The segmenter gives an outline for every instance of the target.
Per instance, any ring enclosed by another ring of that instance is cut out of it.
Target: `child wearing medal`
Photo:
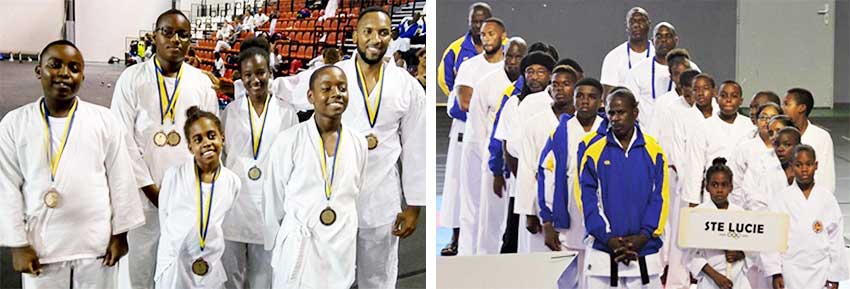
[[[170,168],[165,172],[159,196],[160,239],[157,255],[155,277],[156,288],[221,288],[227,278],[221,260],[225,245],[222,229],[222,224],[241,187],[239,177],[220,164],[220,155],[224,140],[221,123],[215,115],[193,106],[187,110],[184,133],[187,137],[187,145],[194,157],[192,161]]]
[[[311,77],[307,100],[316,107],[312,118],[283,132],[270,148],[270,162],[264,187],[264,221],[266,229],[265,249],[272,250],[273,288],[350,288],[354,281],[358,216],[357,200],[363,183],[367,156],[366,137],[353,131],[340,121],[348,103],[348,89],[347,80],[343,70],[335,66],[325,66],[316,70]]]
[[[84,101],[75,95],[84,79],[84,63],[82,55],[73,43],[59,39],[47,45],[41,53],[35,72],[41,84],[44,96],[5,115],[0,123],[0,233],[0,247],[11,247],[12,269],[22,273],[23,288],[116,288],[118,275],[115,265],[128,251],[127,232],[144,224],[145,220],[139,195],[136,190],[131,161],[125,143],[125,131],[116,118],[107,108]]]
[[[262,210],[262,185],[267,176],[269,158],[268,153],[270,147],[280,133],[299,122],[295,110],[278,97],[274,96],[268,85],[273,73],[269,64],[269,43],[263,38],[250,38],[242,42],[239,57],[240,69],[248,97],[238,98],[227,107],[223,114],[225,132],[229,141],[224,152],[224,164],[239,176],[242,185],[240,194],[224,221],[223,230],[226,246],[222,259],[227,275],[226,288],[271,288],[271,252],[263,249],[263,227],[257,225],[263,223]]]

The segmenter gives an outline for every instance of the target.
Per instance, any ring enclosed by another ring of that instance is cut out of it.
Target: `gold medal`
[[[157,146],[161,147],[165,146],[165,145],[167,141],[167,137],[165,133],[161,131],[155,133],[153,137],[154,144]]]
[[[370,134],[366,136],[368,148],[370,150],[372,150],[376,148],[378,144],[378,140],[376,136],[374,134],[370,133]]]
[[[192,263],[192,272],[197,275],[199,276],[203,276],[207,274],[209,270],[209,265],[203,258],[199,258]]]
[[[45,205],[49,208],[55,208],[59,205],[60,199],[60,195],[58,191],[53,188],[51,188],[44,194],[43,199],[43,201]]]
[[[822,231],[823,227],[822,223],[818,220],[816,220],[813,225],[813,231],[816,233],[820,233]]]
[[[321,211],[320,216],[320,221],[323,225],[328,226],[332,225],[335,221],[336,219],[336,215],[335,211],[328,206],[325,209]]]
[[[167,141],[168,145],[172,146],[176,146],[180,143],[181,139],[180,135],[175,131],[173,130],[167,134]]]
[[[249,169],[248,174],[249,179],[257,181],[255,180],[257,180],[261,177],[262,173],[260,169],[256,166],[254,166]]]

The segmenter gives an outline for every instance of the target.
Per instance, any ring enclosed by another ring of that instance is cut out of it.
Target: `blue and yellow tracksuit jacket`
[[[442,59],[438,66],[438,85],[445,95],[449,95],[454,87],[454,81],[458,70],[462,62],[478,54],[474,45],[471,34],[468,31],[465,36],[459,38],[450,44],[443,54]],[[466,113],[461,110],[456,98],[455,102],[448,114],[453,118],[466,121]]]
[[[640,234],[647,236],[649,241],[638,253],[640,257],[656,253],[662,245],[661,235],[668,215],[669,185],[667,170],[666,157],[655,139],[642,133],[640,127],[635,125],[636,138],[627,153],[620,146],[612,130],[608,129],[604,134],[592,133],[585,137],[584,142],[585,146],[579,145],[579,178],[575,196],[578,207],[584,213],[586,232],[595,238],[592,248],[610,253],[607,245],[609,238]]]

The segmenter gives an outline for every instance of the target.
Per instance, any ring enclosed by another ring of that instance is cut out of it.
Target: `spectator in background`
[[[425,40],[426,26],[425,19],[421,13],[416,11],[412,17],[407,17],[403,18],[401,22],[397,27],[401,36],[398,37],[402,38],[409,39],[409,43],[414,44],[425,44]]]
[[[196,54],[195,50],[191,47],[188,51],[188,56],[184,61],[190,65],[197,68],[200,68],[201,64],[201,60]]]
[[[426,85],[426,48],[422,48],[418,50],[416,54],[418,58],[419,62],[418,66],[417,67],[417,72],[415,76],[422,86],[423,86],[424,89]]]
[[[221,26],[216,35],[216,39],[220,40],[219,41],[230,38],[234,31],[233,21],[224,21],[221,25]]]
[[[221,56],[220,52],[214,52],[215,64],[214,62],[215,68],[212,73],[217,77],[221,77],[224,75],[226,68],[224,59]]]
[[[400,38],[400,33],[398,28],[392,28],[391,33],[392,37],[388,46],[387,51],[384,57],[390,60],[397,61],[397,59],[393,59],[396,52],[406,53],[410,48],[410,39],[404,38]]]

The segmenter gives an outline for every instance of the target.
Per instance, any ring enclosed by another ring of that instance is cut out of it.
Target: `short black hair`
[[[771,118],[768,122],[768,126],[769,125],[775,121],[777,121],[781,123],[786,127],[792,127],[796,128],[796,127],[790,117],[786,115],[782,114],[778,115],[776,115]]]
[[[474,13],[476,11],[483,11],[487,13],[488,18],[493,15],[492,14],[491,8],[488,3],[480,2],[476,2],[469,6],[470,15]]]
[[[780,115],[783,112],[781,108],[778,104],[771,102],[767,102],[758,106],[756,110],[756,115],[757,119],[759,114],[760,115],[764,109],[769,108],[771,107],[776,109],[779,113]]]
[[[796,140],[797,144],[801,144],[801,133],[796,127],[790,126],[789,126],[781,128],[779,131],[778,130],[775,137],[779,138],[778,137],[784,134],[789,134]]]
[[[736,86],[739,92],[739,94],[742,94],[743,92],[742,87],[740,84],[733,80],[726,80],[721,83],[721,87],[725,85],[732,85]]]
[[[318,76],[320,72],[331,69],[339,69],[344,75],[344,71],[340,68],[334,65],[325,65],[315,70],[311,75],[308,84],[308,88],[312,90],[314,83]]]
[[[70,46],[77,50],[81,54],[78,47],[72,42],[67,40],[61,39],[60,40],[56,40],[47,44],[42,50],[39,55],[39,63],[41,63],[43,57],[47,50],[51,47],[61,45],[65,45]]]
[[[694,69],[689,69],[685,71],[679,76],[679,83],[676,85],[680,85],[682,87],[692,87],[692,81],[694,77],[700,74],[700,72]]]
[[[358,23],[366,15],[370,13],[374,13],[377,12],[385,14],[387,17],[391,19],[391,17],[388,12],[381,7],[377,6],[371,6],[360,11],[360,13],[358,16]],[[392,22],[391,25],[392,27]]]
[[[189,139],[189,130],[192,124],[200,119],[205,118],[212,120],[221,134],[225,133],[224,132],[220,119],[214,114],[210,112],[202,110],[197,106],[192,106],[186,110],[186,120],[184,124],[184,136]]]
[[[797,144],[793,149],[791,154],[792,158],[792,159],[796,159],[797,155],[801,152],[810,152],[813,159],[817,160],[815,149],[811,146],[807,144]]]
[[[500,18],[494,17],[489,17],[482,22],[485,23],[494,23],[498,25],[504,31],[506,31],[506,27],[504,23]]]
[[[573,67],[566,65],[558,65],[552,70],[552,74],[565,73],[571,75],[574,79],[578,80],[578,73]]]
[[[570,58],[565,58],[560,60],[559,60],[556,65],[557,66],[563,65],[567,65],[571,67],[581,74],[585,73],[583,69],[578,62]]]
[[[710,83],[712,87],[712,88],[716,88],[716,85],[713,77],[708,74],[704,73],[697,74],[699,75],[694,76],[693,81],[695,82],[697,79],[702,78],[707,79]]]
[[[535,51],[540,51],[547,54],[553,58],[554,59],[559,59],[558,57],[558,53],[557,49],[553,46],[544,42],[538,42],[534,43],[528,47],[528,52],[529,54]]]
[[[606,99],[606,103],[611,104],[614,98],[623,98],[626,100],[626,104],[630,105],[632,108],[636,108],[638,104],[636,99],[634,95],[628,88],[622,87],[614,87],[609,94]]]
[[[793,96],[795,101],[799,104],[803,104],[806,105],[806,116],[808,117],[813,109],[814,105],[814,101],[813,94],[809,90],[802,88],[792,88],[787,91],[788,94]]]
[[[578,81],[574,84],[574,88],[576,88],[576,89],[580,86],[591,86],[597,89],[600,94],[601,95],[603,91],[603,86],[597,79],[593,78],[586,77]]]
[[[262,56],[266,61],[268,65],[270,62],[270,43],[263,37],[252,37],[243,41],[240,46],[239,59],[239,67],[241,71],[242,62],[247,60],[257,55]]]
[[[776,104],[780,106],[781,102],[780,98],[775,92],[767,90],[765,91],[760,91],[756,93],[755,94],[753,98],[753,100],[754,100],[760,97],[767,97],[769,102],[775,103]]]
[[[158,28],[160,23],[166,16],[171,15],[178,15],[183,17],[186,21],[190,23],[190,27],[191,26],[191,22],[187,16],[181,11],[177,9],[170,9],[160,14],[156,20],[155,24],[155,28]]]
[[[676,48],[669,51],[665,58],[668,63],[668,66],[672,67],[674,63],[677,64],[686,62],[690,60],[690,54],[686,49],[682,48]]]

